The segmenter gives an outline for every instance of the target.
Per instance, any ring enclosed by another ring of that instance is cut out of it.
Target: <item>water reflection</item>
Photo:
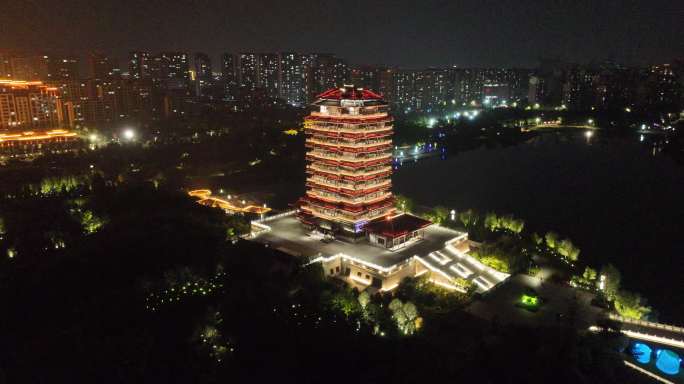
[[[447,155],[450,151],[445,143],[435,142],[430,143],[419,143],[414,145],[396,146],[393,155],[393,169],[398,170],[403,166],[416,163],[419,160],[423,160],[432,158],[447,159]],[[587,130],[579,132],[553,131],[540,133],[526,141],[526,144],[544,142],[573,142],[585,144],[589,146],[599,144],[604,146],[609,145],[622,145],[622,139],[614,139],[609,136],[604,134],[597,130]],[[628,141],[639,144],[647,151],[650,156],[656,156],[662,153],[665,147],[669,142],[666,136],[661,133],[657,133],[640,131],[639,135]],[[500,147],[494,145],[493,148],[495,150]],[[451,151],[452,156],[457,153]],[[487,148],[491,148],[490,144]]]
[[[556,231],[576,241],[582,250],[582,262],[600,266],[611,262],[634,281],[640,281],[642,285],[632,288],[646,295],[656,308],[667,308],[665,316],[677,317],[677,321],[684,322],[684,304],[662,295],[663,289],[681,290],[681,273],[675,273],[671,262],[684,252],[681,243],[676,240],[684,237],[684,227],[678,225],[684,218],[684,183],[681,166],[676,163],[665,148],[667,137],[645,133],[616,137],[595,130],[588,142],[585,130],[569,133],[550,132],[532,136],[524,142],[507,146],[500,145],[460,151],[441,146],[429,156],[420,155],[417,164],[413,157],[395,158],[394,192],[414,198],[416,204],[428,206],[441,205],[457,210],[471,208],[484,213],[492,211],[523,217],[534,231]],[[648,255],[649,263],[643,263],[644,255]]]

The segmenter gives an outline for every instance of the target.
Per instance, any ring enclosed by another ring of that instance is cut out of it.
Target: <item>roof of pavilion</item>
[[[420,229],[425,228],[433,224],[432,222],[409,214],[403,214],[369,223],[364,228],[366,231],[387,237],[393,238],[401,236]]]

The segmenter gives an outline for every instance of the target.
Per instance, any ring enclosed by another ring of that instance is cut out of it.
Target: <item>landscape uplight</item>
[[[539,304],[538,299],[536,296],[529,295],[525,294],[523,294],[521,298],[521,303],[526,306],[535,307]]]

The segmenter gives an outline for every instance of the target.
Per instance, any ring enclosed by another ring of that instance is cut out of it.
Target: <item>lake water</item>
[[[580,261],[596,266],[612,262],[623,274],[623,286],[643,294],[660,314],[660,320],[684,325],[684,238],[682,228],[684,220],[684,168],[666,156],[658,153],[657,147],[638,137],[617,139],[601,137],[599,133],[589,139],[582,133],[546,132],[524,143],[505,148],[479,149],[416,161],[406,159],[393,176],[394,192],[413,198],[420,205],[442,205],[458,210],[470,208],[483,212],[511,213],[525,220],[529,227],[541,233],[551,229],[570,239],[581,248]]]

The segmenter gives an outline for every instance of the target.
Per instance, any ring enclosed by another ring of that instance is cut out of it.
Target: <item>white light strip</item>
[[[479,279],[485,284],[489,286],[489,288],[490,288],[495,285],[483,276],[479,276]]]
[[[624,364],[629,367],[638,371],[646,375],[663,383],[670,384],[675,384],[675,383],[653,373],[638,366],[625,360],[623,360]]]
[[[444,266],[445,265],[452,261],[452,259],[447,256],[443,253],[439,251],[435,251],[434,253],[438,255],[442,260],[441,259],[440,264]]]
[[[440,262],[440,260],[434,253],[430,253],[428,256],[434,260],[438,262]]]
[[[487,290],[491,289],[493,286],[493,284],[483,277],[479,276],[475,278],[472,281],[476,284],[482,289],[486,291]]]
[[[488,288],[476,278],[472,280],[477,286],[486,291]]]
[[[684,341],[680,340],[674,339],[643,333],[634,331],[626,330],[621,330],[621,332],[630,337],[633,338],[649,341],[667,345],[679,348],[684,348]]]
[[[466,278],[470,276],[473,272],[459,263],[455,264],[457,265],[451,265],[450,268],[453,271],[463,278]]]
[[[428,255],[429,257],[434,260],[438,263],[443,266],[450,262],[452,260],[451,259],[445,256],[444,256],[437,251],[429,253]]]
[[[383,267],[379,265],[375,264],[353,257],[347,255],[342,253],[337,254],[329,257],[319,257],[312,260],[309,264],[312,264],[318,262],[329,262],[339,258],[345,259],[365,266],[367,267],[376,269],[387,274],[393,271],[398,268],[402,265],[408,263],[411,259],[411,258],[399,263],[393,265],[389,267]]]
[[[271,227],[254,221],[253,221],[250,223],[254,226],[263,230],[270,231],[271,229]]]
[[[391,286],[384,288],[381,289],[382,292],[387,292],[396,289],[399,285],[398,283]]]
[[[610,319],[626,323],[638,325],[644,327],[659,329],[671,332],[684,334],[684,328],[671,325],[653,322],[641,320],[637,320],[626,318],[612,313],[609,314]]]
[[[418,256],[414,256],[414,257],[429,269],[434,272],[438,273],[445,277],[446,279],[451,280],[452,277],[448,275],[448,274],[441,270],[436,268],[420,257]]]
[[[473,265],[477,268],[482,271],[486,271],[500,282],[501,282],[510,277],[510,274],[498,271],[483,264],[478,260],[471,256],[463,253],[458,250],[452,245],[450,240],[445,247],[445,249],[461,258],[465,258],[469,263]]]
[[[257,220],[253,220],[252,223],[262,223],[278,219],[284,217],[293,215],[297,213],[297,209],[292,210],[288,211],[282,213],[266,217],[262,220],[261,219]]]

